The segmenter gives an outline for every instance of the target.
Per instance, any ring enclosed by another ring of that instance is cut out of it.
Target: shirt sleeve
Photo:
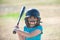
[[[29,33],[27,28],[28,27],[24,26],[24,32]]]
[[[43,33],[43,29],[41,25],[39,26],[37,26],[37,30],[38,28],[41,32],[41,35]]]
[[[24,26],[24,31],[26,31],[26,26]]]

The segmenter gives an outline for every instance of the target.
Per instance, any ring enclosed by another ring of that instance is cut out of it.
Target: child
[[[41,20],[39,11],[35,9],[32,9],[28,11],[27,10],[25,20],[26,26],[24,26],[24,32],[20,30],[16,30],[16,31],[18,35],[20,40],[41,40],[41,35],[43,31],[43,29],[41,25],[40,26],[41,21],[39,20]]]

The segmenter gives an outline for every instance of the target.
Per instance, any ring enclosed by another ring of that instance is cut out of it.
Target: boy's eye
[[[35,19],[30,19],[27,21],[32,22],[38,21]]]

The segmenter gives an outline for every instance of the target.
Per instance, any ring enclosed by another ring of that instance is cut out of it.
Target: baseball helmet
[[[39,19],[40,15],[40,14],[38,10],[36,9],[32,9],[28,11],[27,10],[26,17],[35,16],[33,17],[38,17]]]

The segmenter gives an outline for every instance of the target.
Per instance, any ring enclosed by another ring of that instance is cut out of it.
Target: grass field
[[[25,5],[26,7],[26,9],[33,8],[35,8],[39,10],[40,11],[41,19],[42,17],[41,21],[44,22],[40,24],[43,26],[43,31],[42,40],[60,40],[60,0],[43,0],[37,1],[39,0],[32,0],[34,1],[30,0],[31,1],[27,0],[29,2],[26,2],[26,0],[19,0],[21,1],[17,0],[19,1],[15,0],[10,1],[12,0],[0,0],[0,40],[18,40],[18,35],[17,34],[13,34],[12,32],[14,28],[15,24],[16,25],[19,15],[20,12],[19,12],[22,5]],[[22,31],[23,31],[23,28],[25,24],[24,20],[25,16],[25,14],[24,14],[20,22],[20,26],[19,26]],[[13,2],[14,2],[14,3],[13,4]]]

